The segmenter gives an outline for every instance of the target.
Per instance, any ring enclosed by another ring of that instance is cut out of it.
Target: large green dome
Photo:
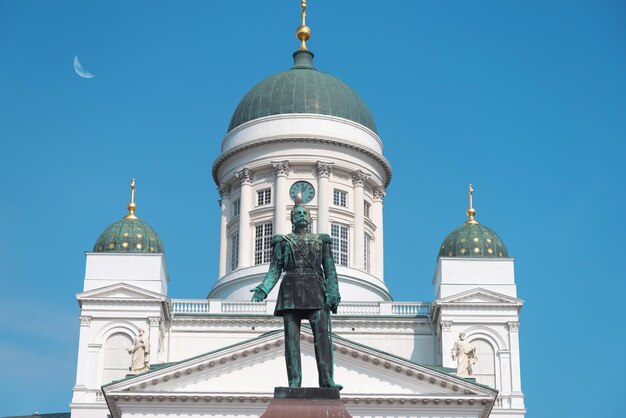
[[[266,116],[282,114],[309,113],[334,116],[344,118],[358,123],[376,132],[375,122],[367,106],[354,90],[337,78],[329,74],[316,70],[313,66],[313,54],[309,51],[297,51],[294,55],[294,65],[290,70],[276,74],[262,81],[251,89],[241,101],[237,107],[231,119],[228,132],[247,122]]]
[[[498,235],[491,229],[483,225],[476,223],[465,223],[447,236],[442,243],[438,256],[441,257],[459,257],[482,258],[495,258],[508,257],[508,253],[504,244]]]
[[[130,218],[126,217],[114,223],[105,229],[96,242],[93,249],[94,252],[136,253],[163,253],[163,247],[160,239],[156,232],[147,224],[136,218]]]

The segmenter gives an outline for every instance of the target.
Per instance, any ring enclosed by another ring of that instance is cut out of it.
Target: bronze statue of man
[[[300,335],[301,321],[305,319],[309,320],[314,338],[314,344],[320,387],[343,388],[333,381],[333,360],[330,312],[336,313],[340,298],[338,283],[332,252],[332,238],[326,234],[313,234],[308,232],[308,226],[311,222],[310,212],[296,198],[296,204],[291,212],[291,220],[293,227],[293,233],[286,235],[275,235],[272,240],[273,251],[269,270],[260,285],[251,290],[254,294],[251,300],[257,302],[264,300],[279,280],[282,270],[286,272],[279,290],[275,312],[275,316],[283,316],[285,335],[285,355],[289,387],[300,387],[302,378],[300,348]]]

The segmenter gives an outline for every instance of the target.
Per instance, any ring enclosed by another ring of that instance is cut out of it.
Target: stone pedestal
[[[351,417],[340,398],[338,389],[330,388],[301,388],[275,387],[274,398],[273,397],[268,408],[261,418],[351,418]]]

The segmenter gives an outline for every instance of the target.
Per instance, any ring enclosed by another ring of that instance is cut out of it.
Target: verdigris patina
[[[291,212],[291,220],[293,227],[293,233],[286,235],[275,235],[272,241],[273,250],[269,270],[260,285],[253,289],[252,301],[258,302],[264,300],[278,281],[283,270],[286,272],[279,290],[275,312],[275,316],[282,316],[284,320],[285,340],[285,354],[289,387],[300,387],[302,379],[300,347],[300,336],[301,320],[309,319],[314,337],[314,344],[320,387],[343,388],[333,381],[332,331],[331,327],[330,312],[336,313],[340,299],[337,276],[332,253],[332,238],[326,234],[313,234],[308,232],[308,226],[311,222],[310,212],[302,204],[298,197],[296,203]]]

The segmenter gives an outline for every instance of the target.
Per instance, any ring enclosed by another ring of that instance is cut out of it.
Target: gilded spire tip
[[[134,201],[135,195],[135,179],[132,179],[130,186],[131,190],[131,197],[129,205],[128,203],[128,208],[129,212],[127,216],[126,215],[124,219],[140,219],[135,215],[136,205]]]
[[[306,41],[310,39],[311,35],[311,30],[306,24],[306,6],[307,8],[306,0],[302,0],[301,3],[301,26],[299,26],[296,32],[296,38],[301,41],[300,51],[306,51],[307,49],[306,45]]]
[[[467,209],[466,213],[468,217],[468,220],[464,223],[467,224],[479,224],[479,222],[475,220],[474,216],[475,218],[476,211],[473,207],[473,194],[474,190],[472,184],[469,184],[468,189],[469,208]]]

